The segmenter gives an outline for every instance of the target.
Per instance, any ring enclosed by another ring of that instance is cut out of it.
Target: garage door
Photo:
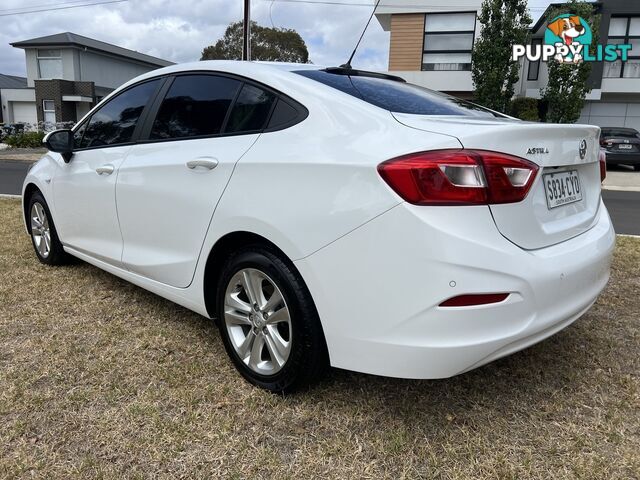
[[[35,104],[31,102],[11,102],[13,110],[13,123],[19,123],[36,124],[37,120]]]
[[[624,103],[602,102],[587,102],[580,118],[579,123],[583,123],[595,125],[603,127],[623,127],[634,128],[640,131],[640,103]]]

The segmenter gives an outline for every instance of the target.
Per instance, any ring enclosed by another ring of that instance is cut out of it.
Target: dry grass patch
[[[639,327],[640,323],[640,240],[620,237],[611,282],[596,306],[573,326],[537,346],[467,374],[442,381],[405,381],[334,371],[317,388],[285,399],[251,388],[234,371],[212,322],[84,263],[53,269],[38,263],[21,224],[19,201],[0,200],[0,477],[59,478],[210,478],[214,477],[345,478],[636,478],[640,477]]]

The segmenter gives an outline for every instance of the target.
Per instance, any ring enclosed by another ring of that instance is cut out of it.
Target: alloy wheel
[[[263,375],[274,375],[285,366],[291,352],[292,332],[290,313],[282,292],[271,278],[263,272],[254,268],[244,268],[235,273],[229,282],[225,292],[224,321],[233,348],[244,364],[254,372]]]
[[[49,256],[51,249],[51,232],[48,217],[41,203],[35,202],[32,206],[30,214],[31,222],[31,232],[34,244],[38,252],[42,258],[46,258]]]

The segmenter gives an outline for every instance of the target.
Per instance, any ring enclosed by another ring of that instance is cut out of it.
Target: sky
[[[11,47],[8,43],[68,31],[90,37],[178,63],[198,60],[204,47],[212,44],[221,37],[229,23],[242,19],[242,0],[126,0],[114,3],[53,11],[15,15],[16,12],[99,2],[100,0],[1,0],[0,10],[0,73],[25,76],[24,51]],[[347,60],[371,12],[374,0],[331,0],[337,3],[360,3],[366,6],[300,3],[296,0],[252,0],[252,19],[262,25],[296,29],[306,42],[312,63],[323,65],[339,65]],[[352,64],[362,69],[383,70],[387,68],[389,36],[373,18]],[[551,0],[528,0],[534,22],[543,12]]]

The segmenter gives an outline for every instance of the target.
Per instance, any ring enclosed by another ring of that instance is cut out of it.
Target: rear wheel
[[[317,379],[323,372],[328,362],[323,332],[311,297],[299,274],[291,264],[276,252],[261,246],[243,250],[232,255],[223,268],[217,294],[217,309],[220,331],[227,351],[239,372],[251,383],[272,392],[285,392],[297,389]]]
[[[28,205],[28,222],[33,246],[38,259],[43,263],[49,265],[60,265],[69,262],[69,257],[59,240],[56,229],[47,204],[40,192],[36,192],[30,197]]]
[[[636,164],[635,166],[634,164],[634,170],[636,171],[640,171],[640,164]]]

